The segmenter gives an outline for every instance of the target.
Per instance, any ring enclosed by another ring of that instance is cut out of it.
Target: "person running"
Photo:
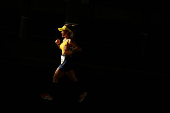
[[[55,42],[61,50],[62,52],[61,59],[61,63],[54,73],[53,80],[51,88],[51,93],[47,93],[41,94],[42,98],[49,100],[53,100],[53,95],[57,93],[57,89],[59,80],[64,74],[67,74],[69,78],[73,81],[75,85],[73,85],[77,88],[79,95],[79,102],[82,102],[87,94],[87,92],[83,90],[82,84],[81,83],[77,78],[73,69],[73,65],[72,54],[75,52],[81,52],[82,50],[80,46],[73,40],[73,33],[75,26],[73,25],[65,24],[62,28],[58,28],[59,32],[60,30],[63,38],[64,36],[64,38],[61,44],[60,41],[60,39],[57,39]]]

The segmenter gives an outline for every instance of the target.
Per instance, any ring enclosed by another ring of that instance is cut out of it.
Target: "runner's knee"
[[[75,77],[69,77],[71,81],[76,82],[79,80]]]
[[[54,74],[53,79],[57,79],[61,78],[64,74],[64,72],[63,72],[58,69],[57,69]]]

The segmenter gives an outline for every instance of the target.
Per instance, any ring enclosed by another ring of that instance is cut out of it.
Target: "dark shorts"
[[[70,56],[62,55],[60,55],[65,57],[65,58],[62,64],[60,64],[58,68],[63,72],[67,72],[68,71],[73,70],[73,62],[71,57]]]

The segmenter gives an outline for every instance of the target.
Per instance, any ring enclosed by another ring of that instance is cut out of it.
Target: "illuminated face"
[[[61,30],[62,37],[66,37],[68,35],[69,31],[67,30],[63,30],[62,32]]]

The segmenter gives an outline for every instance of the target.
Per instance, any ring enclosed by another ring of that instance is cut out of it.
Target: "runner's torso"
[[[71,55],[72,53],[72,51],[70,50],[66,52],[65,49],[64,51],[65,46],[69,46],[68,41],[69,43],[69,39],[64,39],[62,43],[60,44],[60,48],[62,51],[62,55]]]

